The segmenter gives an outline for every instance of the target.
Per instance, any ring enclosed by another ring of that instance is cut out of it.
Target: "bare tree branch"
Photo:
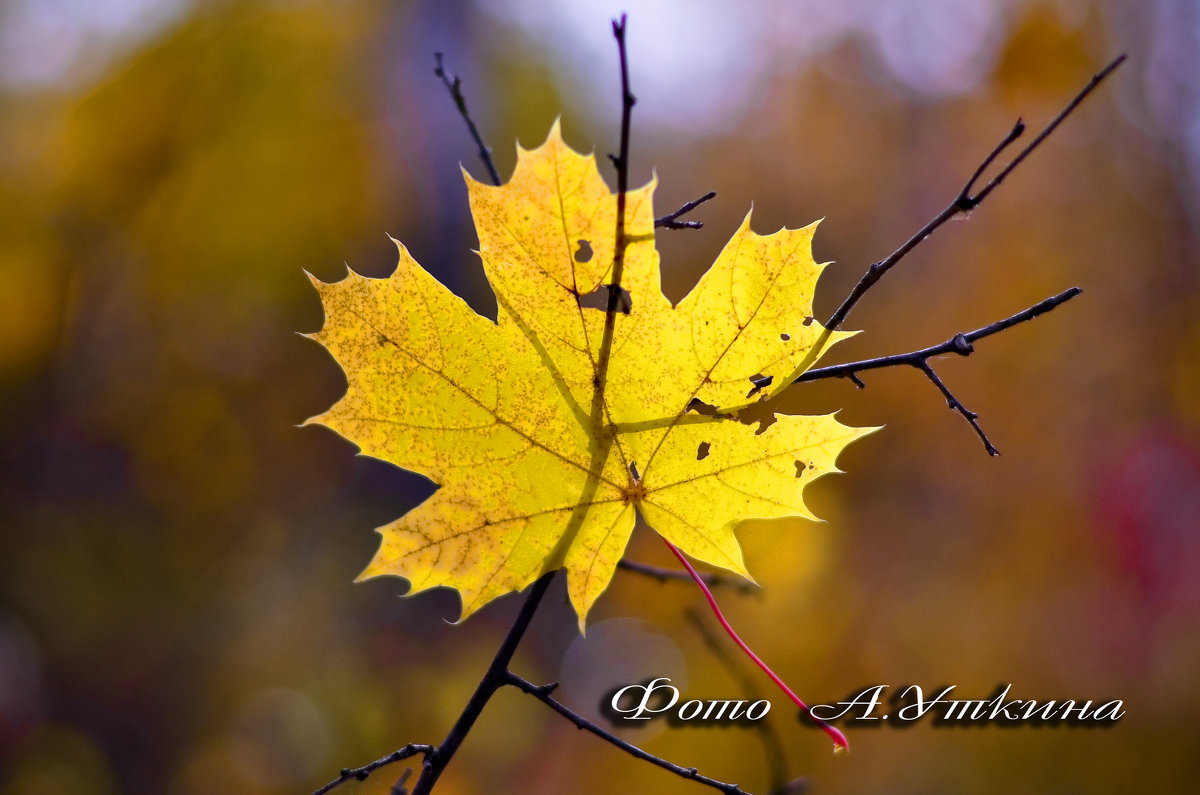
[[[905,256],[953,217],[966,213],[978,206],[994,189],[1060,125],[1097,86],[1125,61],[1126,55],[1122,54],[1095,75],[1075,97],[1002,171],[977,193],[971,193],[983,173],[1005,149],[1018,139],[1025,129],[1023,122],[1019,120],[1010,132],[989,154],[975,170],[968,181],[951,202],[898,248],[882,260],[871,264],[847,297],[824,325],[833,330],[840,326],[863,295]]]
[[[422,772],[413,790],[413,795],[428,795],[496,690],[508,683],[510,662],[554,576],[554,571],[544,575],[533,584],[519,612],[473,694],[451,730],[439,746],[410,744],[396,752],[360,768],[343,770],[338,778],[316,791],[313,795],[323,795],[338,786],[351,780],[363,781],[376,769],[419,753],[425,756]]]
[[[620,18],[612,21],[612,31],[618,45],[622,94],[622,111],[618,155],[609,154],[617,173],[618,190],[613,261],[610,284],[606,285],[609,293],[601,341],[595,362],[595,370],[592,413],[595,419],[599,419],[602,413],[603,395],[606,384],[616,320],[622,297],[621,282],[628,243],[625,221],[629,173],[629,144],[631,132],[631,116],[636,100],[630,89],[625,33],[626,29],[626,17],[623,13]]]
[[[443,742],[437,746],[410,744],[384,757],[359,768],[343,769],[338,777],[316,791],[313,795],[322,795],[351,780],[363,781],[375,770],[418,754],[425,756],[422,772],[413,791],[413,795],[428,795],[487,703],[498,689],[506,685],[513,686],[535,697],[582,729],[590,732],[637,758],[651,763],[682,777],[714,788],[729,795],[749,795],[734,784],[719,781],[700,774],[696,768],[685,768],[649,753],[623,740],[575,712],[551,696],[558,683],[537,686],[509,670],[512,657],[554,576],[551,572],[539,579],[532,587],[517,617],[463,712]]]
[[[966,209],[972,209],[980,203],[1056,129],[1076,108],[1090,94],[1113,72],[1127,59],[1127,54],[1121,54],[1100,71],[1093,76],[1089,82],[1072,100],[1024,149],[981,190],[972,197],[964,200],[970,204]],[[973,187],[973,181],[966,186],[968,191]]]
[[[497,690],[507,682],[509,664],[554,576],[554,571],[544,575],[534,583],[521,609],[471,698],[453,727],[442,743],[426,756],[422,772],[413,790],[413,795],[427,795],[431,790],[482,712],[484,707]]]
[[[886,258],[870,265],[859,281],[825,324],[830,330],[839,327],[865,293],[903,258],[953,217],[972,211],[1065,120],[1096,87],[1127,59],[1123,53],[1093,76],[1086,86],[1068,103],[1023,150],[980,190],[976,191],[976,185],[995,160],[1025,132],[1024,122],[1019,119],[1010,131],[979,164],[952,202]],[[861,389],[864,385],[858,374],[863,370],[904,364],[918,368],[946,399],[949,407],[959,413],[974,429],[990,456],[1000,455],[978,422],[978,415],[966,408],[944,383],[928,362],[932,356],[949,352],[967,355],[971,352],[970,342],[979,337],[959,334],[940,347],[862,362],[810,370],[797,379],[796,383],[834,376],[848,377]],[[986,336],[1037,316],[1078,294],[1078,288],[1073,288],[1006,320],[972,333]]]
[[[371,773],[380,768],[422,753],[427,759],[435,750],[434,746],[418,744],[409,744],[394,752],[359,768],[350,769],[350,768],[343,769],[338,777],[314,792],[313,795],[322,795],[351,780],[362,781],[366,780]]]
[[[927,361],[923,361],[917,366],[939,390],[946,399],[949,408],[961,414],[972,427],[980,438],[990,456],[996,456],[1000,454],[998,449],[994,446],[985,433],[978,422],[978,414],[965,408],[959,400],[953,395]]]
[[[708,627],[694,607],[690,607],[684,612],[689,622],[699,635],[709,651],[739,685],[746,700],[753,702],[761,699],[761,692],[755,680],[740,664],[743,660],[735,659]],[[783,748],[778,733],[769,721],[756,722],[754,726],[760,737],[768,770],[772,795],[783,792],[785,787],[789,786]]]
[[[795,383],[809,382],[829,378],[843,377],[851,380],[862,389],[864,385],[858,375],[865,371],[897,366],[910,366],[921,370],[946,398],[950,408],[960,413],[973,427],[990,455],[998,455],[999,451],[994,447],[978,423],[976,414],[966,409],[944,384],[929,364],[930,358],[951,353],[966,357],[974,352],[974,342],[1030,320],[1059,306],[1082,292],[1079,287],[1073,287],[1009,317],[967,333],[959,333],[942,343],[915,351],[842,364],[811,369],[796,379]]]
[[[692,579],[686,572],[653,566],[625,559],[621,559],[617,564],[618,568],[652,578],[661,582],[676,581],[691,583]],[[746,594],[760,594],[761,590],[757,585],[740,577],[713,572],[705,572],[700,575],[709,587],[728,587]]]
[[[412,773],[412,768],[406,768],[391,789],[390,795],[409,795],[406,784]]]
[[[588,731],[635,757],[669,771],[680,777],[711,787],[729,795],[749,795],[737,785],[720,781],[700,774],[696,768],[685,768],[649,753],[623,740],[575,712],[552,697],[552,692],[557,688],[557,683],[539,686],[510,673],[508,683],[543,702],[576,725],[578,729]]]
[[[434,72],[441,80],[447,89],[479,150],[479,155],[483,162],[493,183],[499,187],[501,179],[492,157],[490,148],[486,146],[469,113],[461,89],[461,80],[456,74],[452,80],[448,77],[443,64],[443,56],[441,52],[435,52],[436,67]]]
[[[767,795],[803,795],[809,791],[809,779],[805,777],[801,777],[790,781],[778,788],[772,791]]]
[[[690,212],[706,202],[716,197],[716,191],[710,191],[704,195],[694,200],[688,202],[673,212],[656,219],[654,224],[655,228],[682,229],[699,229],[703,227],[703,222],[697,221],[677,221],[679,217]]]
[[[618,45],[622,94],[622,111],[618,155],[609,155],[616,169],[618,183],[616,229],[612,281],[606,318],[606,328],[615,321],[620,296],[619,288],[624,262],[624,256],[626,245],[625,212],[628,188],[629,166],[629,147],[631,131],[631,116],[636,100],[630,89],[626,42],[626,15],[622,14],[619,20],[612,20],[612,31]]]

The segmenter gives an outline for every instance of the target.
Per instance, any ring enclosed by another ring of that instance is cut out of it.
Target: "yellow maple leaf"
[[[441,486],[428,501],[382,529],[381,549],[360,578],[394,574],[409,579],[412,593],[444,585],[461,593],[463,619],[497,596],[524,588],[548,570],[567,568],[569,593],[583,629],[587,613],[609,583],[633,529],[637,510],[649,525],[690,557],[749,576],[733,529],[743,519],[810,515],[801,498],[802,486],[835,469],[835,458],[845,445],[875,429],[846,427],[830,416],[778,416],[764,428],[738,422],[737,413],[776,396],[840,337],[812,320],[812,294],[822,266],[811,259],[812,226],[761,236],[751,231],[749,215],[697,286],[674,308],[661,292],[652,207],[655,182],[627,194],[627,238],[621,287],[629,291],[628,313],[615,315],[607,364],[601,364],[607,314],[582,299],[612,280],[617,203],[592,158],[566,146],[556,123],[543,147],[519,151],[514,176],[502,187],[485,186],[465,175],[484,268],[500,306],[496,323],[479,315],[425,271],[400,244],[399,267],[385,280],[355,274],[330,285],[314,279],[327,315],[323,329],[314,335],[346,370],[349,392],[327,412],[307,421],[328,426],[360,447],[362,453],[422,474]]]

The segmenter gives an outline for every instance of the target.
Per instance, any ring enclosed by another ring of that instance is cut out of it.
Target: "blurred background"
[[[0,18],[0,793],[304,793],[407,742],[439,743],[474,687],[520,602],[507,596],[457,628],[457,596],[441,591],[405,600],[400,579],[351,584],[376,547],[374,530],[429,495],[424,480],[367,458],[323,427],[294,427],[338,399],[346,381],[324,349],[294,333],[319,329],[323,312],[302,268],[331,281],[352,267],[380,277],[395,267],[389,233],[482,313],[494,316],[457,164],[485,176],[463,123],[432,70],[442,50],[506,176],[518,142],[534,147],[560,114],[568,143],[603,154],[616,148],[620,86],[608,19],[628,9],[635,108],[632,162],[637,183],[657,172],[661,213],[711,189],[720,195],[693,215],[705,229],[659,233],[667,296],[682,298],[752,205],[759,233],[822,219],[815,255],[836,262],[817,291],[818,315],[827,316],[861,273],[942,208],[1019,115],[1037,130],[1105,63],[1121,51],[1131,60],[968,220],[947,225],[867,295],[847,325],[865,332],[836,350],[829,362],[921,348],[1013,313],[1074,284],[1085,294],[1051,314],[980,343],[975,357],[944,362],[941,373],[1004,453],[994,460],[919,372],[868,373],[865,390],[832,381],[793,389],[795,411],[841,411],[846,424],[888,426],[842,455],[844,474],[813,486],[808,500],[827,523],[761,523],[740,532],[762,594],[721,596],[740,633],[810,702],[831,702],[871,684],[956,685],[963,698],[981,698],[1008,682],[1016,698],[1124,700],[1128,715],[1112,729],[852,729],[853,754],[837,757],[756,674],[749,681],[775,704],[771,731],[653,727],[626,736],[665,757],[762,794],[786,778],[807,775],[812,793],[1181,791],[1199,775],[1200,560],[1200,10],[1191,0],[833,0],[738,2],[371,1],[5,0]],[[559,581],[517,655],[514,668],[537,682],[562,679],[561,698],[589,715],[611,685],[670,675],[689,698],[742,698],[749,668],[686,616],[703,603],[695,588],[619,573],[581,640]],[[608,747],[515,691],[497,695],[440,783],[439,793],[705,792]],[[670,566],[660,544],[638,529],[629,557]],[[396,765],[342,792],[387,793],[404,768]]]

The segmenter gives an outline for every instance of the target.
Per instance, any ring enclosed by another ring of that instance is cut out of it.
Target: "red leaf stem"
[[[834,740],[834,752],[849,751],[848,741],[843,732],[828,723],[813,716],[809,708],[788,686],[739,636],[722,613],[710,589],[683,554],[667,539],[663,538],[664,542],[686,569],[693,580],[703,593],[711,609],[725,631],[753,662],[767,674],[770,678],[808,717],[819,725],[825,733]]]

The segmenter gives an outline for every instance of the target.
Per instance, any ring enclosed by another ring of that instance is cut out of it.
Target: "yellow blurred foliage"
[[[318,329],[322,311],[301,269],[335,282],[349,266],[376,277],[395,267],[389,233],[476,310],[495,317],[456,163],[481,176],[473,144],[433,71],[433,51],[444,50],[505,176],[514,162],[513,140],[532,146],[559,114],[576,147],[615,150],[619,93],[605,6],[536,0],[159,3],[6,3],[0,24],[0,793],[303,792],[408,742],[439,742],[494,652],[518,600],[506,597],[455,628],[455,598],[441,589],[400,601],[398,581],[351,584],[375,545],[373,530],[429,496],[430,483],[363,457],[327,430],[294,426],[332,403],[346,386],[322,350],[294,334]],[[839,381],[792,389],[787,407],[882,430],[839,458],[844,474],[813,486],[810,506],[826,523],[753,523],[738,532],[763,593],[717,592],[740,633],[809,701],[830,702],[872,683],[958,684],[965,697],[984,697],[1003,681],[1026,698],[1124,699],[1129,715],[1109,731],[1063,729],[852,731],[853,756],[839,759],[763,685],[786,769],[821,793],[1185,791],[1195,779],[1200,545],[1200,240],[1200,70],[1194,13],[1186,3],[1103,0],[805,3],[771,0],[751,8],[719,3],[629,9],[634,90],[633,183],[658,175],[657,205],[665,211],[712,189],[720,196],[693,214],[706,228],[658,235],[666,294],[680,300],[754,205],[754,228],[762,233],[823,218],[814,258],[833,262],[816,294],[816,314],[826,317],[861,273],[941,209],[1020,114],[1035,132],[1117,51],[1131,60],[969,218],[943,227],[867,295],[846,324],[863,332],[834,349],[845,360],[915,349],[1001,318],[1077,283],[1084,295],[1049,315],[981,342],[972,358],[939,361],[939,371],[1004,453],[994,461],[918,371],[868,372],[865,391]],[[697,792],[696,786],[606,748],[522,694],[503,692],[491,703],[437,792]],[[638,618],[679,647],[696,698],[740,698],[741,681],[685,616],[702,603],[694,589],[619,571],[594,620]],[[758,732],[667,727],[646,748],[759,793],[770,789],[773,764]],[[578,633],[563,591],[551,591],[513,665],[533,681],[553,681]],[[659,541],[637,526],[628,556],[655,565],[674,565]],[[347,791],[386,793],[403,770],[396,766]]]

